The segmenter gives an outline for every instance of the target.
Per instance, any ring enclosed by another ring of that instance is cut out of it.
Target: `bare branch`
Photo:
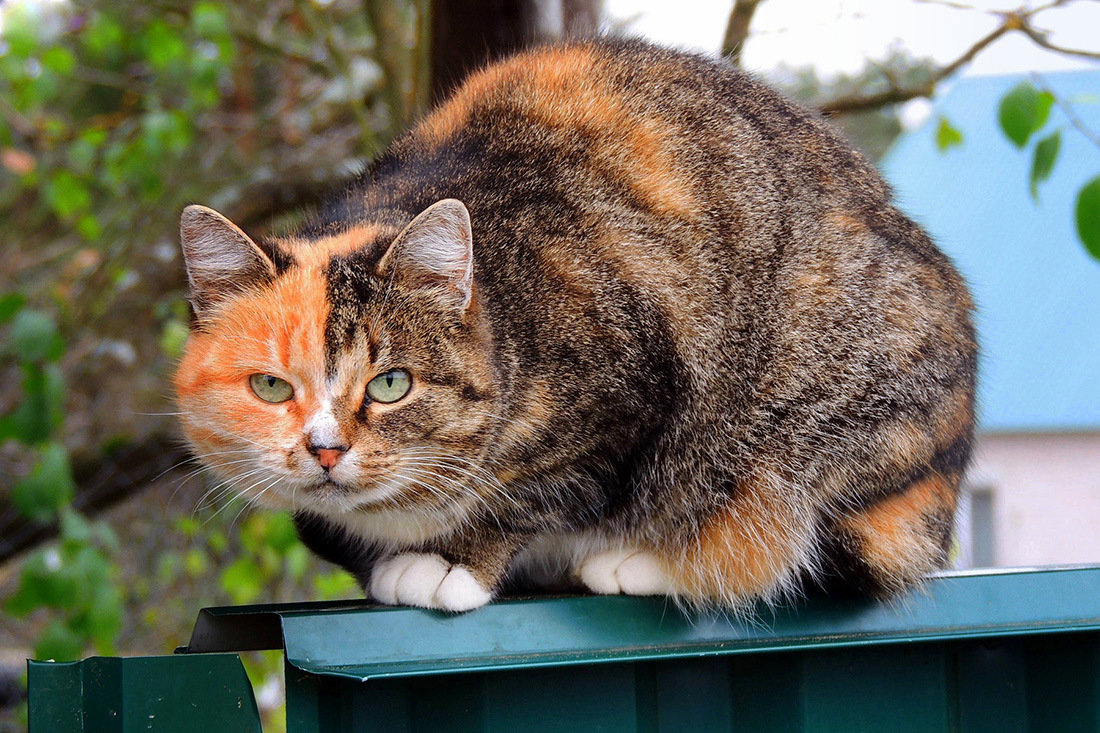
[[[820,113],[827,116],[860,112],[906,101],[920,97],[930,97],[934,92],[937,84],[971,61],[983,50],[1002,36],[1016,28],[1013,22],[1006,18],[996,29],[979,40],[951,63],[937,70],[927,82],[913,87],[905,88],[895,88],[876,94],[846,96],[818,106]]]
[[[1064,55],[1084,58],[1092,60],[1100,60],[1100,52],[1089,51],[1076,49],[1071,49],[1059,46],[1049,41],[1046,33],[1033,28],[1029,25],[1025,25],[1020,30],[1026,35],[1035,43],[1041,47]]]
[[[262,37],[258,33],[242,28],[238,28],[233,31],[235,37],[246,44],[259,50],[282,59],[290,60],[303,65],[315,73],[326,77],[332,75],[332,69],[325,63],[282,47]]]
[[[726,58],[734,65],[740,66],[743,47],[748,36],[751,22],[757,7],[762,0],[735,0],[728,22],[721,49],[722,56]]]
[[[937,85],[974,59],[979,53],[1002,36],[1013,31],[1021,32],[1039,46],[1061,54],[1100,61],[1100,52],[1064,48],[1050,42],[1046,33],[1034,27],[1030,22],[1040,12],[1070,4],[1074,0],[1052,0],[1045,4],[1031,9],[1023,8],[1011,11],[996,11],[1002,22],[991,32],[979,40],[952,62],[936,70],[927,82],[907,88],[894,88],[877,94],[845,96],[823,104],[817,108],[824,115],[829,116],[856,113],[906,101],[916,98],[933,96]],[[922,2],[962,8],[966,7],[949,0],[917,0]]]

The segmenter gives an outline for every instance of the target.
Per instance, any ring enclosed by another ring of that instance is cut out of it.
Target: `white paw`
[[[584,585],[594,592],[602,594],[651,595],[660,595],[669,593],[671,589],[670,581],[657,558],[649,552],[636,550],[612,550],[588,557],[581,564],[579,574]]]
[[[452,565],[436,554],[405,553],[389,558],[376,564],[371,575],[370,594],[375,600],[392,605],[409,605],[457,612],[470,610],[486,604],[492,599],[491,593],[482,586],[465,567]]]

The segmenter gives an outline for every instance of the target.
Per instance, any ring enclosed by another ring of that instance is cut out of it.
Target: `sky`
[[[762,0],[752,23],[753,34],[745,46],[743,62],[748,69],[764,72],[782,63],[796,67],[813,65],[823,74],[857,71],[867,58],[886,57],[893,44],[909,51],[913,56],[929,56],[941,63],[949,63],[996,26],[998,19],[988,11],[1018,7],[1023,0],[950,0],[953,5],[966,5],[969,9],[948,6],[944,0]],[[626,22],[628,30],[667,45],[713,53],[719,49],[733,0],[605,0],[605,9],[614,21]],[[1010,34],[980,54],[964,73],[982,75],[1100,67],[1098,62],[1069,58],[1040,49],[1022,34]],[[1100,0],[1077,0],[1070,7],[1051,9],[1037,16],[1037,25],[1052,32],[1050,40],[1062,46],[1100,51]]]

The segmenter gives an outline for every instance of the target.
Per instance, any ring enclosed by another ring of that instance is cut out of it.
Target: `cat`
[[[190,205],[181,216],[181,236],[195,319],[174,383],[186,436],[200,458],[251,501],[293,512],[301,539],[316,553],[349,569],[376,601],[463,612],[481,606],[515,583],[577,583],[598,594],[665,595],[686,606],[737,611],[807,590],[840,588],[888,598],[946,563],[958,488],[971,451],[977,351],[966,284],[920,228],[892,206],[890,191],[870,164],[817,118],[742,72],[719,62],[630,40],[599,40],[536,48],[482,69],[400,138],[314,220],[290,235],[257,242],[213,209]]]

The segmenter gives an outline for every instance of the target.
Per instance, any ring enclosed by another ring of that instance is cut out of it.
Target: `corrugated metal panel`
[[[251,687],[237,654],[212,654],[185,657],[91,658],[78,662],[62,663],[28,662],[29,733],[134,733],[149,731],[160,733],[260,733],[260,721]]]
[[[758,613],[752,621],[687,617],[661,599],[582,597],[509,599],[460,616],[357,602],[209,609],[202,611],[187,652],[285,647],[288,733],[480,731],[484,733],[734,731],[1100,731],[1100,567],[1083,567],[986,573],[947,573],[892,604],[824,599]],[[40,731],[143,731],[152,698],[199,699],[213,711],[244,702],[238,681],[181,669],[184,662],[220,659],[219,655],[197,654],[158,659],[159,669],[136,668],[150,660],[88,660],[113,674],[103,693],[88,694],[87,668],[71,665],[32,665],[31,714]],[[153,730],[255,731],[250,721],[215,724],[200,716]],[[124,727],[73,727],[74,719],[112,721],[103,711],[119,711]],[[186,712],[179,704],[156,713],[162,722],[173,710]]]

